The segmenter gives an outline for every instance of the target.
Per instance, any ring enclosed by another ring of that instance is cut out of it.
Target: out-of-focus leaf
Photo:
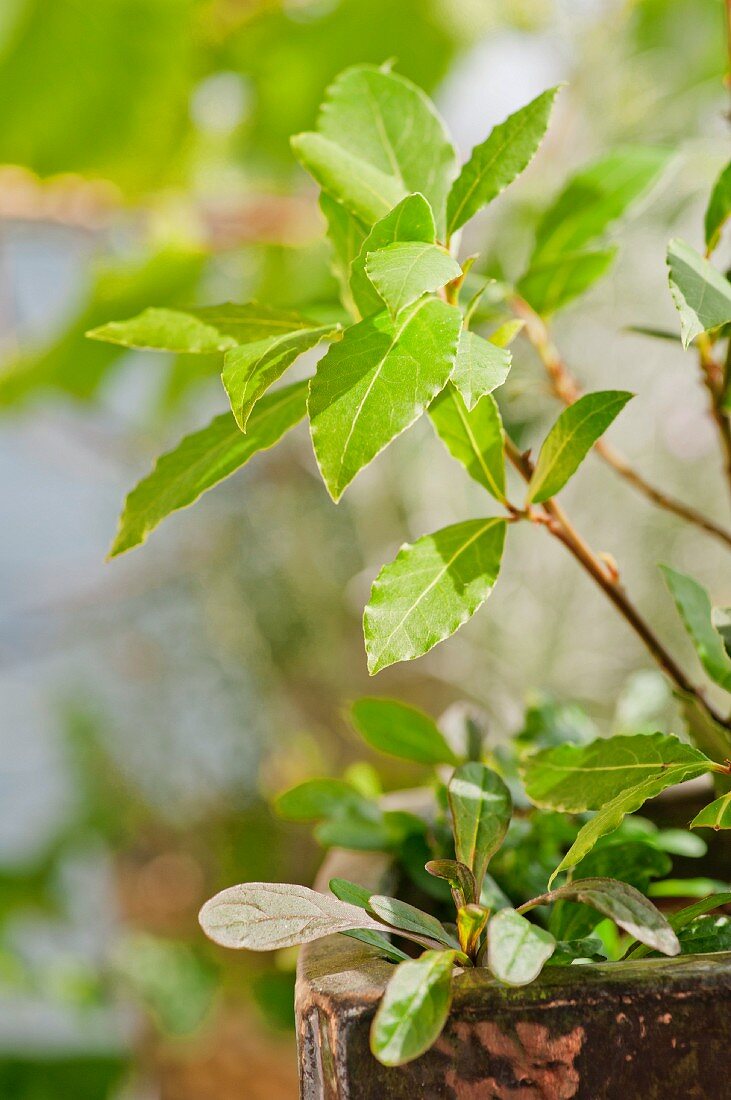
[[[598,961],[604,961],[606,957],[602,940],[595,936],[588,936],[569,940],[558,940],[553,954],[546,964],[552,966],[566,966],[574,964],[577,960]]]
[[[351,717],[356,730],[370,746],[384,753],[425,764],[456,764],[458,761],[436,724],[431,718],[416,708],[392,699],[365,697],[355,702],[351,709]]]
[[[370,317],[346,330],[342,340],[332,346],[318,364],[317,372],[310,385],[309,408],[313,445],[323,479],[333,499],[337,501],[358,472],[374,458],[398,435],[415,421],[446,383],[453,366],[461,320],[459,310],[437,299],[424,299],[406,310],[395,320],[386,312]]]
[[[274,808],[279,815],[290,820],[298,821],[315,820],[336,816],[360,809],[364,804],[370,805],[367,800],[348,783],[342,780],[329,778],[318,778],[305,781],[279,795],[274,802]]]
[[[558,258],[532,266],[516,285],[518,290],[536,312],[545,316],[555,313],[583,294],[608,271],[616,255],[615,247],[565,254]]]
[[[417,960],[401,963],[390,980],[373,1022],[370,1043],[373,1054],[383,1065],[396,1066],[404,1064],[416,1058],[429,1048],[439,1036],[446,1021],[451,1001],[452,973],[455,958],[454,951],[427,951]]]
[[[731,659],[725,648],[723,638],[713,623],[711,602],[705,589],[694,578],[663,565],[661,569],[680,616],[704,668],[710,677],[725,690],[731,692]]]
[[[582,249],[595,241],[639,199],[651,189],[667,166],[672,154],[671,150],[642,146],[628,146],[613,151],[581,170],[571,178],[565,188],[546,211],[539,222],[531,265]]]
[[[490,393],[504,383],[509,373],[512,357],[510,352],[468,330],[463,329],[460,335],[455,364],[451,380],[462,396],[469,412],[473,409],[482,396]]]
[[[452,815],[457,860],[471,869],[474,875],[478,897],[490,859],[499,848],[506,834],[512,813],[512,802],[509,790],[499,775],[491,769],[478,762],[469,762],[456,769],[448,785],[449,803]]]
[[[674,238],[668,246],[667,259],[671,294],[680,318],[682,343],[686,349],[694,338],[731,321],[731,284],[711,263],[683,241]]]
[[[724,225],[731,215],[731,160],[721,172],[713,187],[709,200],[704,219],[705,241],[709,254],[717,247]]]
[[[435,243],[436,231],[433,214],[426,199],[420,194],[412,194],[407,196],[373,226],[364,239],[358,252],[353,260],[350,273],[350,289],[355,305],[363,318],[383,310],[385,303],[366,274],[366,259],[369,254],[397,242],[420,242]]]
[[[700,916],[704,915],[717,908],[731,904],[731,892],[719,892],[696,902],[670,915],[669,924],[676,933],[681,934],[683,930]],[[633,959],[638,959],[646,956],[650,953],[651,949],[642,943],[628,951],[628,956]]]
[[[499,502],[505,502],[504,432],[497,404],[491,394],[486,394],[471,411],[467,409],[464,400],[454,384],[450,381],[429,407],[429,416],[440,438],[454,458],[462,464],[472,478],[480,484]]]
[[[549,698],[540,700],[527,708],[525,715],[523,728],[517,736],[516,740],[520,748],[541,749],[554,747],[565,743],[586,744],[599,736],[599,729],[589,716],[578,704],[557,702]]]
[[[274,446],[284,434],[304,417],[306,409],[307,383],[301,382],[277,391],[260,402],[250,418],[247,435],[242,435],[230,413],[217,417],[205,428],[184,438],[174,449],[159,458],[151,473],[138,484],[127,497],[117,533],[110,552],[111,558],[144,542],[152,530],[171,513],[192,504],[205,492],[241,468],[254,454]]]
[[[331,266],[340,286],[341,296],[344,306],[352,313],[356,312],[350,287],[351,266],[360,251],[368,231],[361,221],[350,214],[347,209],[323,191],[320,196],[320,207],[327,223],[327,233],[332,249],[332,261]]]
[[[488,943],[487,964],[490,970],[500,981],[513,986],[527,985],[537,977],[555,950],[556,941],[548,931],[533,924],[513,909],[505,908],[493,915],[488,924]]]
[[[544,501],[555,495],[573,475],[596,442],[606,430],[633,395],[623,391],[597,391],[583,396],[561,413],[544,440],[528,489],[528,500],[537,503]]]
[[[461,274],[461,267],[447,251],[441,247],[431,243],[398,241],[383,248],[366,254],[365,274],[394,315],[428,292],[435,291]]]
[[[543,93],[495,127],[486,140],[474,148],[470,157],[452,186],[448,200],[447,228],[450,236],[476,214],[478,210],[490,202],[524,170],[533,158],[547,129],[551,111],[558,88],[552,88]]]
[[[360,909],[332,897],[298,885],[282,883],[246,883],[223,890],[205,903],[198,918],[206,935],[219,945],[230,948],[260,951],[273,950],[309,942],[331,934],[356,929],[382,931],[382,926]]]
[[[402,547],[394,561],[383,567],[373,584],[370,601],[364,612],[364,630],[369,670],[372,675],[393,663],[418,657],[455,632],[487,599],[497,579],[505,537],[506,523],[503,519],[487,518],[458,523]]]
[[[210,964],[198,956],[187,944],[143,933],[123,937],[113,953],[112,968],[115,976],[149,1011],[162,1031],[175,1036],[186,1036],[200,1026],[212,1005],[216,987],[216,975]]]

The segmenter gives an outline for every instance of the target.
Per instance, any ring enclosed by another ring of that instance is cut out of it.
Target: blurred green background
[[[319,855],[303,831],[272,818],[268,795],[313,773],[343,769],[360,753],[340,714],[344,701],[368,690],[416,701],[436,714],[459,698],[482,706],[496,741],[520,729],[525,702],[539,694],[580,701],[605,729],[628,677],[648,667],[644,651],[566,557],[531,530],[518,529],[490,608],[421,662],[391,669],[369,684],[358,621],[372,576],[401,542],[479,509],[479,494],[420,424],[361,477],[336,509],[321,486],[303,430],[170,523],[129,559],[103,564],[124,494],[164,447],[223,407],[216,361],[132,353],[83,339],[85,329],[154,305],[257,299],[327,314],[337,299],[314,191],[288,154],[288,135],[311,125],[325,86],[348,63],[389,60],[433,94],[465,156],[493,125],[551,83],[568,80],[548,140],[526,176],[482,218],[464,247],[483,250],[495,271],[519,272],[540,208],[572,169],[618,142],[648,141],[677,147],[676,163],[661,189],[620,234],[621,259],[613,274],[558,322],[560,345],[585,386],[629,388],[639,394],[616,428],[616,438],[645,473],[708,512],[726,516],[714,438],[688,356],[624,331],[629,323],[675,325],[663,263],[666,239],[676,232],[698,246],[704,198],[728,151],[723,0],[37,0],[5,0],[0,7],[0,623],[0,1095],[15,1100],[214,1100],[295,1097],[291,956],[238,958],[203,943],[195,912],[211,891],[247,878],[310,879]],[[691,661],[654,566],[661,559],[690,570],[716,594],[724,552],[629,492],[592,460],[565,495],[578,527],[621,562],[625,581],[675,649]],[[529,348],[518,342],[507,392],[510,416],[535,435],[557,412]],[[389,784],[417,781],[415,772],[391,765]]]

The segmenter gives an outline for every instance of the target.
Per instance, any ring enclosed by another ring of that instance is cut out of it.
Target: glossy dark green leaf
[[[490,859],[499,848],[506,834],[512,811],[512,802],[509,790],[503,780],[493,770],[478,762],[469,762],[456,769],[448,785],[449,803],[452,815],[457,860],[472,869],[475,878],[478,895]]]
[[[342,340],[332,345],[318,366],[310,385],[309,408],[313,445],[323,479],[333,499],[338,500],[355,475],[397,436],[415,422],[446,383],[453,366],[461,320],[459,310],[439,300],[427,298],[406,309],[395,320],[386,312],[370,317],[346,330]]]
[[[543,443],[528,488],[528,501],[538,503],[544,501],[555,495],[573,475],[593,446],[606,430],[633,395],[623,391],[599,391],[584,395],[560,414]]]
[[[370,1043],[373,1054],[383,1065],[396,1066],[407,1063],[425,1052],[436,1040],[444,1027],[451,1003],[452,977],[455,956],[453,951],[427,951],[419,959],[401,963],[390,980],[372,1025]]]
[[[384,566],[374,582],[369,603],[364,612],[364,629],[369,671],[373,674],[393,663],[418,657],[455,632],[487,599],[497,579],[507,524],[503,519],[489,518],[459,523],[405,545],[391,564]]]
[[[731,285],[724,275],[699,253],[681,240],[673,239],[668,246],[667,259],[671,294],[680,318],[682,344],[687,348],[695,337],[731,322]]]
[[[556,948],[556,942],[553,936],[543,928],[533,924],[512,908],[504,908],[494,915],[488,923],[488,942],[487,965],[496,978],[509,985],[516,986],[526,985],[536,979]]]
[[[366,260],[368,255],[396,242],[421,242],[434,243],[436,239],[436,229],[432,210],[422,194],[411,194],[406,197],[372,227],[363,240],[362,244],[352,263],[350,271],[350,289],[355,305],[363,318],[382,311],[386,305],[366,274]]]
[[[284,434],[305,416],[308,383],[301,382],[277,391],[259,402],[249,421],[247,434],[243,436],[230,413],[217,417],[205,428],[184,438],[174,449],[159,458],[151,473],[138,484],[127,497],[116,537],[110,551],[111,558],[144,542],[152,530],[171,513],[192,504],[205,492],[238,470],[256,453],[274,446]]]
[[[464,328],[460,334],[455,364],[451,380],[462,396],[468,410],[472,411],[482,396],[490,393],[504,383],[509,373],[512,357],[510,352],[493,342],[492,338],[487,340]]]
[[[432,403],[429,409],[429,416],[438,435],[453,457],[463,465],[469,475],[501,503],[505,501],[505,469],[503,425],[497,404],[491,394],[486,394],[470,412],[456,387],[451,381]]]
[[[727,691],[731,692],[731,658],[726,650],[723,638],[713,623],[711,602],[705,589],[694,578],[665,566],[661,566],[666,583],[675,603],[680,616],[704,668],[710,677]]]
[[[434,721],[421,711],[416,708],[392,699],[366,697],[355,702],[351,709],[351,717],[356,730],[370,746],[384,753],[425,764],[457,764],[457,759]]]
[[[731,215],[731,160],[721,172],[713,187],[705,215],[704,223],[705,233],[705,242],[709,253],[716,249],[724,226]]]
[[[537,151],[548,126],[551,111],[558,88],[552,88],[543,93],[495,127],[485,141],[475,147],[452,187],[448,199],[448,234],[452,234],[483,207],[490,202],[526,168]]]

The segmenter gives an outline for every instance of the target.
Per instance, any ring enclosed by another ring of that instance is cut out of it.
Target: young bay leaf
[[[536,805],[564,812],[578,812],[601,809],[609,801],[644,782],[668,779],[667,787],[681,781],[678,777],[687,769],[694,770],[699,776],[709,769],[711,762],[703,753],[672,735],[658,734],[618,735],[608,738],[598,738],[585,745],[562,744],[542,750],[523,759],[521,767],[527,794]]]
[[[498,576],[506,529],[505,520],[492,517],[458,523],[402,547],[394,561],[383,567],[373,584],[370,601],[364,612],[364,629],[369,671],[373,674],[393,663],[418,657],[455,632],[487,599]]]
[[[435,291],[461,274],[461,267],[445,249],[437,245],[423,242],[407,242],[399,241],[367,254],[365,266],[366,275],[393,314],[397,314],[425,293]]]
[[[723,638],[713,623],[711,602],[704,587],[692,577],[663,565],[661,569],[682,621],[692,641],[697,654],[705,670],[713,680],[727,691],[731,692],[731,659],[725,647]]]
[[[453,366],[461,320],[458,309],[439,300],[427,298],[406,309],[394,320],[386,311],[368,318],[351,327],[318,363],[317,372],[310,384],[309,407],[313,445],[323,479],[333,499],[338,500],[355,475],[396,437],[416,420],[446,383]]]
[[[418,192],[424,195],[433,210],[440,236],[444,233],[446,196],[456,169],[456,157],[443,122],[426,94],[409,80],[384,68],[368,65],[357,65],[342,72],[328,88],[317,122],[317,130],[331,141],[338,144],[360,162],[397,181],[402,194]]]
[[[420,958],[400,964],[389,982],[372,1024],[370,1042],[372,1052],[381,1063],[388,1066],[400,1066],[416,1058],[430,1048],[439,1036],[448,1016],[452,993],[452,971],[455,960],[454,951],[427,951]]]
[[[556,942],[553,936],[543,928],[533,924],[512,908],[504,908],[492,916],[488,924],[488,942],[487,965],[496,978],[508,985],[517,986],[527,985],[537,978],[544,966],[555,950]]]
[[[693,819],[690,824],[691,828],[709,827],[717,831],[731,828],[731,792],[723,795],[702,809]]]
[[[239,305],[230,303],[184,310],[174,309],[149,308],[128,320],[111,322],[91,330],[86,335],[91,338],[131,348],[158,350],[190,354],[207,354],[227,351],[239,345],[313,329],[315,323],[297,313],[279,310],[254,302]]]
[[[417,193],[408,195],[387,214],[374,224],[363,240],[362,244],[352,263],[350,271],[350,290],[355,304],[362,318],[381,311],[386,304],[369,279],[365,269],[367,255],[397,242],[425,242],[433,244],[436,239],[436,229],[432,210],[423,195]]]
[[[731,321],[731,284],[725,276],[695,250],[681,240],[673,239],[668,246],[667,259],[671,294],[680,318],[682,343],[686,349],[694,338]]]
[[[470,411],[456,387],[451,381],[429,406],[429,416],[438,435],[453,457],[462,464],[470,476],[485,488],[499,502],[505,502],[505,467],[503,426],[496,401],[491,394],[485,394]]]
[[[508,350],[495,344],[491,339],[487,340],[464,328],[460,334],[455,365],[450,379],[462,396],[469,412],[473,409],[482,396],[490,393],[504,383],[509,373],[512,357]]]
[[[536,312],[544,316],[552,315],[583,294],[608,271],[616,256],[616,247],[567,253],[532,265],[517,283],[517,290]]]
[[[381,218],[405,196],[407,190],[399,180],[392,175],[387,174],[351,153],[338,142],[330,139],[317,132],[304,132],[291,137],[290,143],[293,153],[302,166],[307,170],[325,193],[345,207],[348,212],[368,226]]]
[[[309,942],[331,934],[356,929],[382,931],[382,926],[362,910],[328,895],[294,884],[253,882],[239,885],[223,890],[205,903],[199,914],[200,924],[207,936],[223,947],[261,951],[278,949]]]
[[[365,697],[355,702],[351,708],[351,719],[356,730],[371,747],[387,754],[424,764],[456,764],[458,761],[435,722],[421,711],[416,708],[392,699]]]
[[[729,161],[716,180],[710,196],[704,219],[705,241],[709,254],[717,247],[723,227],[731,215],[731,161]]]
[[[175,448],[158,459],[151,473],[138,484],[127,497],[116,537],[110,551],[110,558],[143,543],[154,528],[171,513],[192,504],[205,492],[241,468],[254,454],[274,446],[288,430],[298,423],[306,414],[307,382],[300,382],[277,391],[261,400],[250,418],[246,435],[242,434],[230,413],[216,417],[208,426],[184,438]]]
[[[490,859],[500,847],[508,829],[512,812],[512,802],[509,790],[503,780],[493,770],[478,762],[467,762],[456,769],[448,785],[448,797],[452,818],[457,860],[471,869],[475,877],[477,897],[479,896],[483,879]]]
[[[447,204],[447,221],[448,235],[452,234],[482,208],[490,202],[524,170],[535,155],[547,128],[552,107],[558,88],[551,88],[511,115],[502,123],[494,127],[487,139],[473,149],[470,158],[451,187]]]
[[[544,213],[538,225],[531,266],[584,248],[596,240],[636,202],[652,188],[666,168],[673,155],[670,149],[637,145],[615,149],[578,171]]]
[[[573,475],[593,446],[633,395],[623,391],[599,391],[585,395],[563,410],[552,427],[542,445],[536,465],[528,487],[528,502],[540,503],[555,495]]]
[[[340,326],[331,324],[268,337],[264,339],[232,348],[225,353],[222,380],[230,401],[233,414],[241,430],[246,431],[250,414],[256,403],[271,386],[302,353],[314,347],[323,340],[332,337],[340,330]]]

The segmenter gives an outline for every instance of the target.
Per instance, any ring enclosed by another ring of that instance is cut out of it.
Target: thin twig
[[[698,527],[723,542],[727,547],[731,547],[731,532],[694,508],[679,501],[650,483],[636,470],[622,453],[602,439],[595,444],[596,453],[631,486],[659,507]],[[550,380],[554,394],[569,407],[582,396],[582,389],[556,350],[544,321],[523,299],[516,297],[512,301],[514,311],[526,324],[525,332],[544,366]]]
[[[684,696],[692,698],[704,713],[724,734],[718,737],[717,751],[724,756],[728,755],[731,744],[731,720],[723,717],[709,704],[702,690],[691,682],[631,601],[620,583],[616,567],[598,556],[575,529],[563,510],[553,498],[539,505],[543,512],[542,525],[565,546],[598,585],[642,641],[656,662]],[[507,456],[524,479],[530,481],[534,467],[528,455],[521,452],[510,438],[506,436],[505,449]]]
[[[724,407],[726,380],[726,368],[715,359],[710,341],[707,336],[703,335],[698,338],[699,360],[703,382],[709,395],[711,415],[717,427],[723,456],[725,476],[731,491],[731,421]]]

